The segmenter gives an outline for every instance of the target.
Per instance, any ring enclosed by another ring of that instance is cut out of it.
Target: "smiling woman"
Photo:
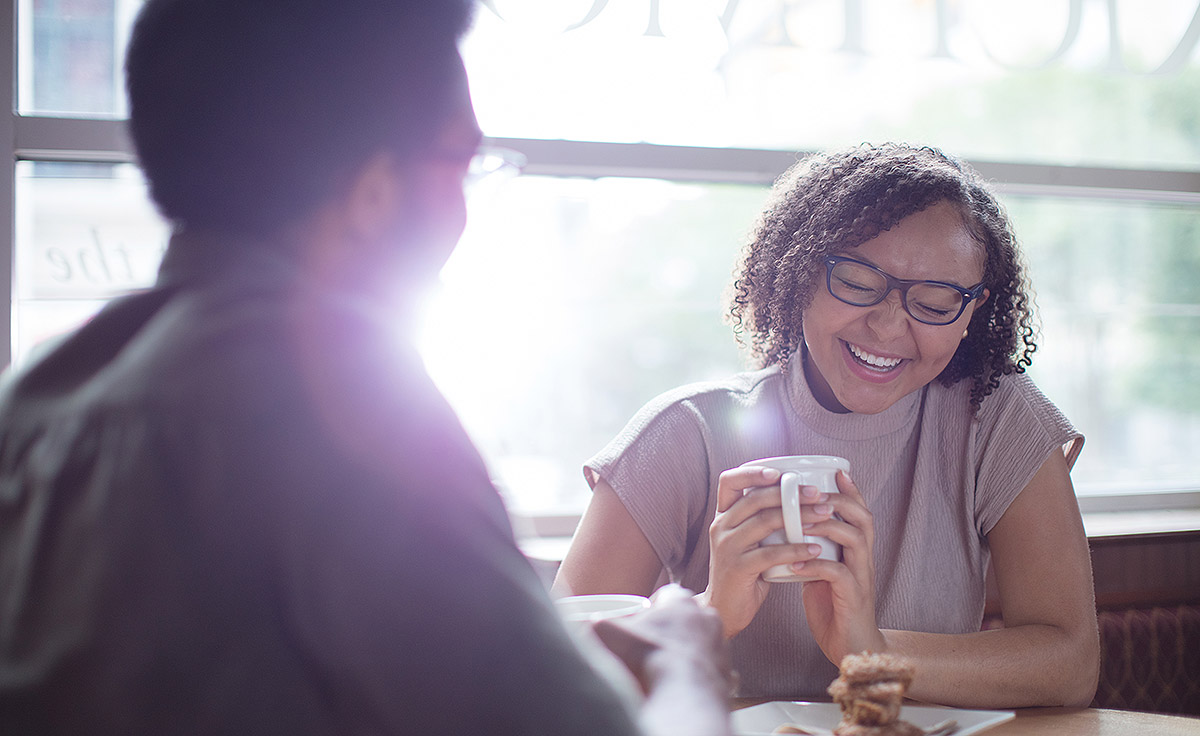
[[[651,400],[584,468],[594,493],[554,585],[563,594],[650,593],[663,578],[680,581],[720,612],[740,676],[741,697],[819,698],[843,656],[863,651],[896,653],[914,661],[913,698],[966,708],[1086,704],[1095,692],[1098,648],[1088,549],[1069,474],[1083,437],[1022,373],[1031,355],[1029,300],[1012,230],[998,201],[974,170],[934,149],[882,144],[809,156],[780,178],[756,225],[731,289],[730,321],[762,363],[757,371],[680,387]],[[837,493],[802,493],[803,540],[789,530],[790,544],[766,544],[785,525],[778,471],[756,467],[756,459],[790,455],[830,455],[849,460],[849,472],[838,472]],[[996,571],[1007,629],[980,633],[989,561]],[[951,294],[932,321],[911,302],[918,289]],[[768,582],[763,573],[780,564],[811,579],[801,587]],[[841,559],[825,560],[806,535],[825,537],[842,546]],[[834,279],[834,267],[852,265],[859,280]]]

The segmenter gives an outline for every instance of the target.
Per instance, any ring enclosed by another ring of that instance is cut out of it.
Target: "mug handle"
[[[802,523],[800,496],[800,475],[794,472],[784,472],[780,479],[782,506],[786,537],[789,543],[801,543],[805,541]]]

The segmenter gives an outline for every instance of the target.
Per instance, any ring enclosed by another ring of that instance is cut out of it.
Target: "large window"
[[[488,0],[465,50],[476,81],[476,99],[486,131],[502,136],[799,150],[890,139],[929,141],[968,159],[1175,169],[1200,166],[1200,70],[1196,55],[1200,26],[1195,0]]]
[[[1200,506],[1200,464],[1190,459],[1200,440],[1200,14],[1200,0],[545,0],[486,0],[464,48],[479,119],[488,134],[528,155],[527,174],[472,199],[469,228],[430,307],[423,348],[431,370],[480,444],[514,510],[531,515],[577,514],[588,497],[579,465],[613,436],[641,404],[670,387],[739,370],[743,359],[721,317],[721,297],[738,251],[772,180],[804,150],[894,138],[941,147],[969,160],[999,187],[1025,247],[1044,326],[1032,372],[1039,384],[1089,438],[1073,476],[1084,506]],[[18,0],[9,37],[16,46],[17,109],[6,124],[16,155],[0,204],[12,227],[11,355],[21,361],[42,339],[83,321],[110,296],[151,282],[167,233],[148,205],[121,126],[120,53],[138,0]]]

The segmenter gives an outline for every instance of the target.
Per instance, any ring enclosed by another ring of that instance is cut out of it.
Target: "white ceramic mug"
[[[802,524],[800,486],[815,486],[820,493],[835,494],[839,492],[836,483],[836,474],[839,469],[849,471],[849,464],[846,459],[834,456],[812,455],[794,455],[759,459],[743,463],[743,467],[750,466],[769,467],[783,472],[780,481],[782,495],[782,505],[785,528],[769,535],[761,544],[778,544],[795,543],[816,544],[821,547],[820,559],[838,561],[841,555],[841,546],[825,537],[804,534]],[[762,574],[763,579],[772,582],[793,582],[811,580],[811,576],[796,573],[787,565],[775,565]]]
[[[597,594],[569,596],[556,599],[555,603],[561,617],[569,624],[579,624],[592,623],[604,619],[623,617],[637,613],[649,607],[651,601],[644,596],[619,594]]]
[[[593,668],[611,685],[632,712],[639,710],[644,699],[640,685],[624,662],[605,646],[596,635],[592,627],[598,621],[632,616],[649,608],[651,604],[650,598],[636,595],[618,594],[592,594],[569,596],[555,599],[555,605],[570,635]]]

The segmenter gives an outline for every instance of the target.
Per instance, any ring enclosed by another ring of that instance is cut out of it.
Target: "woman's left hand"
[[[842,546],[842,561],[812,560],[795,565],[794,569],[819,578],[805,583],[802,594],[807,621],[815,640],[830,661],[838,665],[844,655],[866,651],[880,652],[886,650],[886,642],[877,625],[875,615],[873,542],[874,538],[873,519],[858,488],[845,470],[837,473],[838,494],[829,494],[827,513],[815,513],[815,507],[805,507],[805,533],[829,538]]]

